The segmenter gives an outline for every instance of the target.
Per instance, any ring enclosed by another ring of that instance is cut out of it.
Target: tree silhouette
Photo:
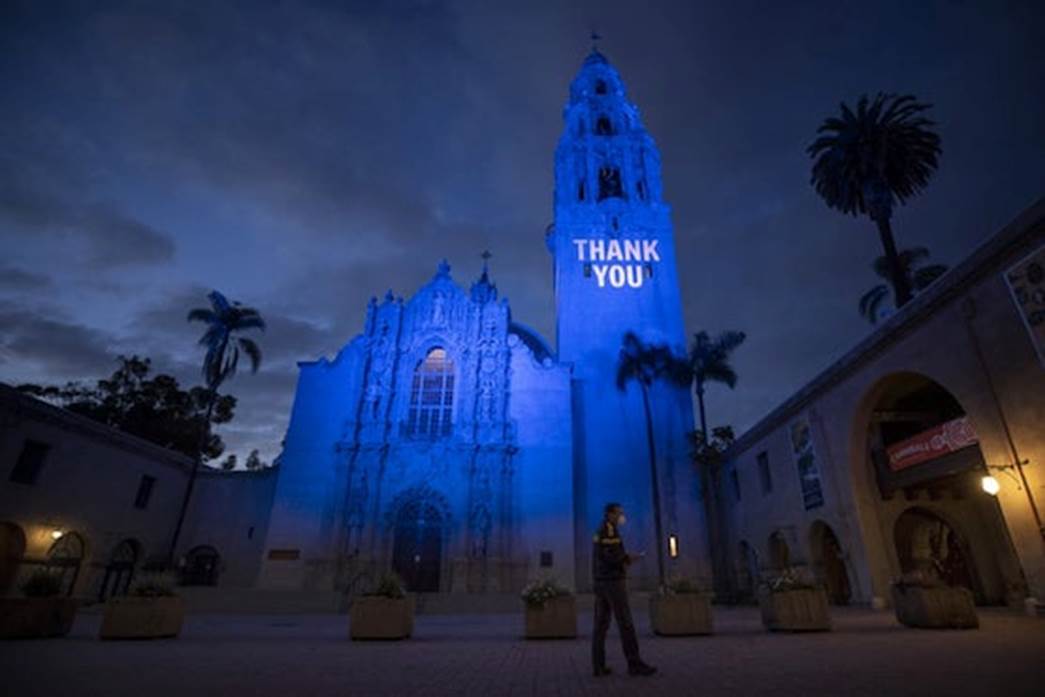
[[[902,250],[899,254],[900,265],[915,295],[924,290],[949,269],[946,265],[939,264],[921,265],[931,255],[926,247],[914,247],[916,248]],[[879,319],[881,303],[891,294],[888,284],[880,284],[875,286],[862,296],[859,303],[859,314],[873,324]],[[873,265],[874,273],[887,281],[891,280],[887,259],[883,256],[878,256]]]

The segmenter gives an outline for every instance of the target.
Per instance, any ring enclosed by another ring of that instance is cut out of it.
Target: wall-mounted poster
[[[804,507],[808,510],[821,506],[824,502],[818,465],[813,445],[810,427],[808,418],[804,415],[792,423],[789,430],[793,457],[797,467]]]
[[[1006,281],[1041,363],[1045,366],[1045,246],[1042,246],[1009,269],[1005,274]]]

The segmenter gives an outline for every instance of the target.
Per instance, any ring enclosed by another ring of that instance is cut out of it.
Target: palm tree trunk
[[[877,225],[888,265],[894,292],[895,305],[898,310],[912,299],[912,292],[909,279],[902,267],[889,220],[884,218],[875,219]]]
[[[656,451],[648,386],[644,383],[640,383],[642,392],[646,424],[648,451],[650,460],[652,495],[654,514],[659,585],[663,587],[665,583],[664,546],[658,471],[656,460]]]
[[[210,431],[209,427],[216,401],[216,389],[209,390],[208,403],[205,419],[201,423],[195,458],[181,505],[177,522],[171,540],[168,556],[168,567],[173,569],[176,550],[199,470],[202,464],[203,449]]]
[[[700,463],[701,479],[704,502],[708,525],[707,529],[709,549],[712,566],[713,584],[717,582],[721,583],[725,577],[725,566],[721,554],[723,547],[720,542],[718,513],[713,489],[714,483],[714,474],[711,470],[711,465],[706,463]],[[710,441],[707,424],[704,396],[704,386],[702,382],[698,382],[696,389],[704,447],[709,447]]]

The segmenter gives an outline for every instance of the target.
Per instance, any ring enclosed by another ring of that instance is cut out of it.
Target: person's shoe
[[[656,668],[643,662],[639,662],[629,665],[628,671],[630,675],[637,676],[650,676],[657,672]]]
[[[612,669],[606,666],[600,667],[594,667],[593,673],[595,677],[599,677],[609,675],[612,673]]]

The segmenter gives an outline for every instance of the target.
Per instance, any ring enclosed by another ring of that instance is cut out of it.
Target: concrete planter
[[[830,631],[830,621],[827,596],[823,589],[797,589],[764,593],[760,599],[762,622],[767,630],[795,632],[812,631]]]
[[[99,635],[100,639],[151,639],[176,637],[180,633],[184,618],[184,603],[180,597],[117,597],[109,600],[106,604]]]
[[[965,629],[978,628],[979,624],[972,593],[968,589],[960,587],[925,587],[893,585],[892,591],[895,613],[898,621],[905,626],[917,628],[938,628]]]
[[[577,621],[576,598],[572,595],[563,595],[549,599],[541,605],[525,605],[525,638],[530,639],[573,638],[577,637]]]
[[[0,638],[11,639],[61,637],[69,633],[76,615],[77,601],[67,597],[48,597],[46,598],[0,598]]]
[[[663,636],[677,636],[704,635],[712,633],[712,620],[709,595],[702,593],[680,593],[668,595],[654,595],[650,597],[649,611],[652,630],[655,634]]]
[[[350,637],[354,640],[396,640],[411,637],[414,625],[415,604],[413,595],[402,598],[391,598],[383,596],[360,596],[354,600],[350,613]]]

